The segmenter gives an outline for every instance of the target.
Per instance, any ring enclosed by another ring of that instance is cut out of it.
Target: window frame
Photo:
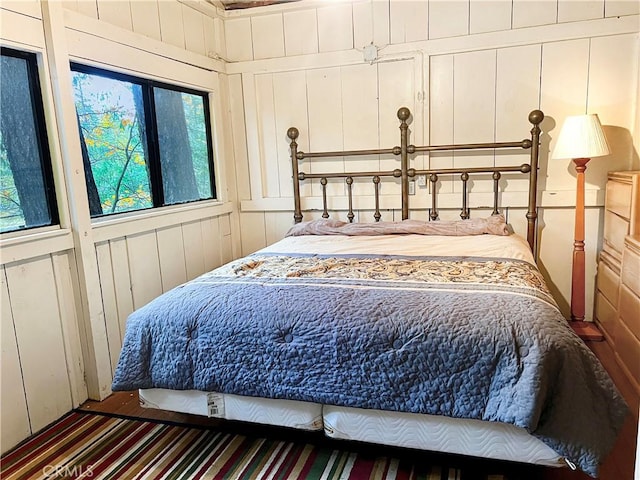
[[[142,90],[148,159],[146,159],[149,171],[149,181],[153,206],[121,212],[108,213],[92,216],[92,220],[112,218],[121,215],[134,215],[139,212],[147,212],[162,208],[178,207],[203,202],[219,201],[216,180],[215,164],[216,158],[214,153],[213,138],[213,131],[210,102],[211,92],[159,81],[77,62],[71,60],[70,65],[71,73],[77,72],[135,84],[140,86]],[[211,186],[211,198],[192,200],[176,203],[166,204],[162,176],[156,115],[154,91],[155,87],[201,97],[203,101],[203,112],[205,124],[209,170],[209,179]]]
[[[54,176],[53,163],[49,141],[44,105],[44,100],[41,83],[37,53],[17,49],[0,45],[0,55],[26,60],[27,72],[34,124],[42,174],[44,189],[44,196],[48,206],[50,217],[50,223],[42,225],[36,225],[0,232],[0,235],[13,235],[30,230],[46,228],[54,226],[60,226],[60,216]]]

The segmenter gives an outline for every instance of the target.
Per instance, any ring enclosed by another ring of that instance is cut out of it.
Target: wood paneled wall
[[[610,18],[640,13],[638,2],[623,0],[548,0],[542,1],[516,0],[355,0],[327,3],[323,1],[294,3],[284,7],[266,7],[244,11],[231,12],[225,22],[225,33],[228,59],[232,61],[247,61],[363,48],[371,42],[379,47],[530,27]]]
[[[287,128],[294,125],[300,130],[299,149],[307,151],[389,147],[399,144],[397,107],[408,106],[415,115],[410,127],[413,144],[438,144],[521,140],[529,135],[528,112],[540,108],[548,115],[543,124],[539,192],[540,264],[562,309],[568,313],[572,243],[575,197],[575,173],[569,160],[551,160],[550,153],[565,116],[589,112],[598,113],[614,150],[611,156],[591,162],[587,173],[587,302],[591,305],[597,253],[600,246],[601,214],[607,170],[640,168],[631,133],[637,128],[639,35],[638,5],[627,2],[553,2],[454,2],[405,2],[392,0],[344,2],[336,5],[303,4],[232,14],[226,25],[228,55],[242,61],[228,65],[237,171],[250,178],[250,183],[238,175],[243,255],[263,247],[290,227],[291,191]],[[489,153],[417,156],[412,161],[416,167],[442,167],[520,163],[519,155]],[[313,172],[397,168],[397,159],[369,158],[334,158],[312,163],[301,161],[300,170]],[[528,180],[511,178],[502,180],[501,204],[519,207],[526,206]],[[354,182],[356,219],[372,221],[373,194],[363,182]],[[439,206],[459,209],[461,182],[445,180],[439,188]],[[397,185],[392,182],[382,185],[383,220],[397,219]],[[491,205],[491,180],[474,180],[470,202],[475,207]],[[344,185],[332,185],[327,192],[336,217],[345,219],[346,199]],[[321,208],[319,184],[303,187],[304,208]],[[417,187],[409,202],[415,207],[427,209],[431,201],[427,187]],[[378,59],[371,64],[364,61],[361,47],[372,43],[378,47]],[[518,208],[509,210],[509,220],[521,234],[526,223],[517,218]],[[264,46],[265,25],[284,31]],[[458,210],[443,210],[442,218],[457,218]],[[413,214],[413,218],[427,218],[425,210]]]
[[[28,0],[2,3],[0,13],[0,42],[4,45],[37,53],[61,222],[59,226],[1,236],[0,297],[2,330],[1,443],[2,453],[80,404],[90,395],[100,397],[110,393],[110,380],[120,352],[127,315],[164,291],[232,259],[239,251],[238,218],[233,206],[236,191],[230,129],[223,128],[228,120],[228,89],[222,60],[215,59],[224,49],[223,25],[216,9],[206,4],[171,1],[84,1],[59,3]],[[210,91],[217,184],[220,201],[185,205],[92,221],[88,216],[79,144],[68,69],[69,59]],[[91,393],[90,382],[99,388]]]

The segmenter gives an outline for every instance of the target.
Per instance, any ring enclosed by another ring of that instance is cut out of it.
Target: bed
[[[567,465],[597,476],[598,465],[613,445],[627,410],[623,400],[593,354],[568,327],[535,264],[537,167],[541,111],[531,112],[531,138],[517,142],[417,147],[408,143],[409,109],[400,108],[400,147],[360,151],[303,153],[297,150],[298,129],[289,129],[294,185],[294,225],[283,240],[168,291],[130,316],[113,384],[113,391],[139,389],[141,402],[145,406],[222,418],[322,431],[329,437],[553,466]],[[429,170],[410,169],[409,156],[419,152],[488,149],[529,150],[529,162],[517,166]],[[299,171],[299,160],[321,157],[374,154],[400,156],[400,168],[389,171],[310,174]],[[502,174],[528,175],[527,239],[512,234],[499,208],[499,182]],[[435,187],[441,175],[459,174],[462,185],[461,221],[440,221]],[[494,181],[494,204],[490,217],[470,218],[467,185],[471,175],[489,175]],[[409,180],[417,175],[426,175],[432,187],[429,221],[409,220]],[[352,184],[360,176],[372,179],[374,223],[354,223]],[[380,222],[379,188],[385,178],[401,182],[401,222]],[[304,223],[300,183],[315,178],[322,187],[322,218]],[[348,223],[330,219],[326,185],[334,180],[346,182]]]

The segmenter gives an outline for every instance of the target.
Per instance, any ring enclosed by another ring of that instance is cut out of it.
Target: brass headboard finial
[[[299,132],[297,128],[295,127],[290,127],[287,131],[287,136],[289,139],[294,140],[298,138],[299,134]]]
[[[533,125],[538,125],[543,121],[544,117],[544,113],[540,110],[534,110],[532,111],[531,111],[528,117],[530,123],[535,124]]]
[[[406,107],[402,107],[398,110],[397,115],[397,117],[402,121],[407,121],[411,115],[410,110]]]

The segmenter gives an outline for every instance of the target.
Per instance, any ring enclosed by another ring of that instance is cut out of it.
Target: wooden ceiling
[[[242,9],[272,5],[276,4],[289,3],[296,0],[234,0],[221,0],[225,10],[233,10]]]

